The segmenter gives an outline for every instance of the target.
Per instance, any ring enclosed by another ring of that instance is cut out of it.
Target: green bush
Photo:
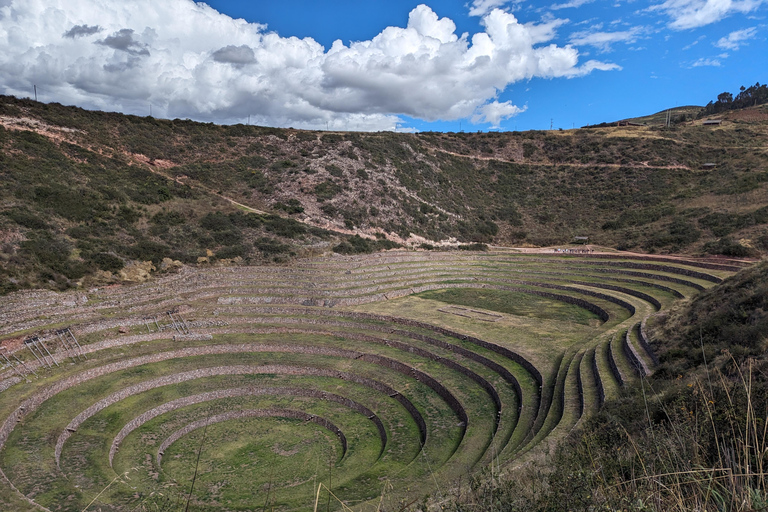
[[[727,237],[725,237],[713,242],[709,242],[704,245],[704,252],[711,254],[716,254],[734,257],[746,257],[757,256],[757,251],[752,248],[744,246]]]
[[[306,226],[295,220],[272,215],[265,217],[265,229],[273,234],[287,238],[295,238],[305,234],[307,230]]]
[[[110,253],[105,253],[98,253],[89,259],[90,263],[99,268],[100,270],[112,272],[116,272],[124,268],[124,263],[122,259]]]
[[[243,240],[243,235],[241,231],[236,227],[232,227],[231,229],[222,230],[213,232],[211,236],[217,244],[225,246],[231,246],[239,244]]]
[[[274,239],[266,237],[263,237],[258,239],[254,245],[265,257],[270,257],[281,254],[291,253],[291,249],[289,245],[280,242]]]
[[[71,260],[70,255],[72,251],[71,245],[63,239],[53,237],[46,233],[34,234],[31,239],[21,242],[20,247],[22,254],[31,259],[42,269],[43,273],[55,278],[55,274],[60,274],[69,279],[78,279],[84,276],[90,269],[82,262]]]
[[[73,221],[85,221],[104,214],[109,211],[108,203],[102,201],[94,192],[84,189],[77,190],[64,187],[55,187],[44,185],[35,188],[33,199],[40,207],[49,210],[55,214]]]
[[[325,181],[320,183],[315,186],[314,191],[315,195],[319,201],[331,200],[342,191],[342,187],[330,180]]]
[[[46,221],[36,215],[36,214],[25,209],[13,209],[3,213],[17,224],[30,229],[41,230],[48,229],[49,225]]]
[[[188,220],[186,216],[180,212],[176,211],[161,211],[156,214],[151,218],[151,222],[157,225],[168,226],[176,226],[180,225],[185,224]]]
[[[301,203],[298,199],[292,198],[285,203],[278,202],[274,204],[274,208],[285,211],[289,214],[296,214],[303,213],[305,210]]]
[[[233,259],[239,257],[243,258],[247,256],[250,252],[250,248],[246,245],[239,244],[241,245],[234,245],[222,248],[215,253],[215,257],[218,259]]]
[[[234,228],[234,224],[229,216],[221,212],[216,212],[205,215],[200,221],[200,226],[209,231],[219,231],[230,230]]]
[[[145,261],[152,261],[156,266],[165,258],[171,256],[171,249],[167,245],[149,240],[142,239],[127,249],[129,256],[136,260]]]
[[[331,164],[326,166],[326,170],[331,176],[339,178],[343,176],[343,172],[342,169],[337,166],[333,164]]]
[[[363,238],[358,235],[355,235],[333,247],[334,252],[342,254],[361,254],[374,252],[374,248],[368,240]]]

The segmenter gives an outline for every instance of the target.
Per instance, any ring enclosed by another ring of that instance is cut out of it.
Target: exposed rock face
[[[167,272],[174,272],[178,270],[183,267],[183,262],[169,258],[164,258],[160,265],[160,271]]]
[[[141,262],[137,262],[129,264],[118,273],[122,281],[133,282],[144,282],[151,278],[151,272],[156,271],[156,268],[151,261],[145,261]]]

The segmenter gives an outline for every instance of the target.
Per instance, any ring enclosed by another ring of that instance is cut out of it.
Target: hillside
[[[312,132],[238,125],[228,126],[127,116],[4,97],[0,99],[0,293],[31,287],[61,288],[139,278],[150,268],[132,263],[150,260],[159,272],[185,264],[257,264],[328,252],[367,252],[408,243],[428,247],[446,239],[510,246],[543,246],[569,244],[577,236],[589,236],[590,243],[639,252],[756,256],[768,250],[768,116],[765,106],[723,113],[724,124],[711,128],[698,122],[671,127],[611,127],[549,132],[404,134]]]
[[[642,116],[623,120],[620,122],[625,122],[642,124],[652,126],[662,127],[668,124],[675,124],[696,119],[705,108],[698,106],[684,106],[682,107],[677,107],[664,110],[651,115]]]

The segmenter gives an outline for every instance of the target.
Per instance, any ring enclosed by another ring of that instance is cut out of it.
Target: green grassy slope
[[[506,478],[491,479],[489,474],[476,478],[462,496],[443,506],[443,510],[468,510],[481,506],[503,510],[563,510],[562,503],[568,503],[568,510],[610,510],[649,511],[724,510],[745,511],[764,510],[768,504],[768,483],[765,470],[767,447],[765,433],[768,387],[767,329],[768,263],[764,261],[739,273],[649,321],[647,331],[660,362],[654,374],[635,386],[625,388],[619,397],[607,400],[602,409],[568,438],[541,468],[511,469]]]
[[[593,128],[562,132],[409,134],[311,132],[237,125],[226,126],[110,114],[2,96],[0,110],[0,293],[31,287],[64,288],[90,282],[110,282],[131,261],[152,261],[158,269],[164,257],[195,265],[200,259],[258,263],[331,250],[351,234],[403,243],[412,234],[434,242],[455,236],[459,241],[531,246],[570,243],[574,236],[589,236],[592,243],[643,252],[705,252],[741,256],[768,250],[768,153],[768,118],[763,109],[716,127],[679,125],[672,128]],[[353,238],[338,248],[343,252],[363,252],[389,246]]]
[[[194,468],[199,468],[191,511],[263,509],[310,510],[322,482],[354,511],[420,509],[422,496],[432,493],[447,507],[454,488],[488,469],[495,471],[540,458],[608,401],[646,382],[632,362],[638,357],[655,367],[636,330],[651,313],[668,311],[679,299],[695,296],[748,265],[734,260],[520,252],[496,249],[483,252],[393,250],[382,254],[297,259],[292,265],[186,269],[136,286],[101,287],[57,293],[41,291],[14,293],[0,301],[0,352],[19,360],[0,369],[0,479],[0,510],[27,510],[25,496],[52,510],[81,511],[95,498],[92,508],[120,511],[181,509],[173,504],[177,495],[187,497]],[[67,325],[78,337],[81,350],[68,347],[57,332]],[[23,343],[33,334],[46,344],[50,357]],[[328,492],[320,490],[321,503],[328,503]],[[332,499],[331,511],[344,508]]]

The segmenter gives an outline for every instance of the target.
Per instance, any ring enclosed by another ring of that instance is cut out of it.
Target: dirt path
[[[616,164],[596,163],[592,164],[572,163],[550,163],[528,162],[520,162],[512,160],[508,160],[498,157],[490,157],[475,155],[468,155],[440,149],[436,149],[435,152],[466,158],[483,161],[497,161],[521,165],[536,166],[542,167],[563,166],[582,168],[607,167],[614,168],[629,168],[652,169],[669,169],[693,171],[690,167],[681,165],[659,166],[651,166],[648,162],[644,162],[640,165],[636,164]]]

